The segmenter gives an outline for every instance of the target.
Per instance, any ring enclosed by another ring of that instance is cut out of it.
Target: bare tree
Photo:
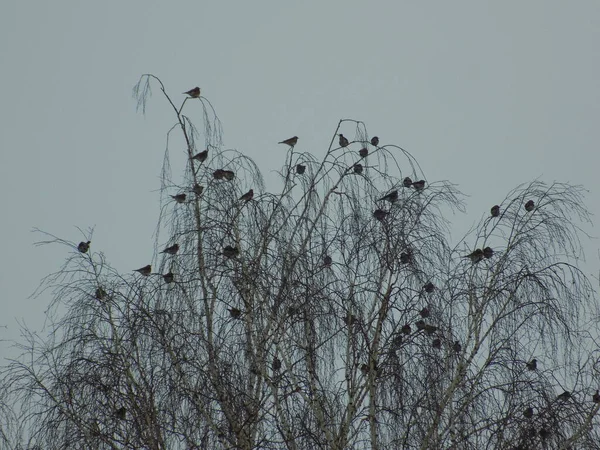
[[[49,235],[46,241],[65,245],[72,250],[61,269],[44,280],[37,294],[52,292],[50,338],[41,339],[31,332],[21,344],[23,355],[2,368],[0,397],[0,436],[7,448],[174,449],[485,449],[600,448],[597,413],[600,406],[597,333],[598,303],[591,284],[576,263],[583,256],[579,224],[589,222],[581,186],[535,181],[512,190],[456,246],[450,245],[448,214],[463,210],[461,193],[449,182],[428,183],[414,158],[405,150],[370,137],[363,122],[340,119],[322,161],[297,150],[302,141],[288,140],[279,193],[267,193],[258,166],[241,152],[222,149],[220,122],[208,100],[192,90],[178,107],[159,79],[145,74],[133,90],[143,111],[153,83],[157,84],[177,119],[168,134],[162,177],[161,204],[152,265],[133,274],[119,274],[100,252]],[[176,130],[188,159],[184,174],[173,177],[169,158]],[[204,131],[200,132],[184,112],[201,110]],[[89,229],[81,242],[94,241]]]

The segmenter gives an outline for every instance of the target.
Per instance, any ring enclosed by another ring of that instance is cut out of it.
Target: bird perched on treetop
[[[106,291],[101,287],[98,287],[95,292],[95,298],[98,300],[103,300],[107,294],[106,295]]]
[[[419,313],[422,318],[428,318],[430,316],[430,312],[428,308],[426,307],[424,307]]]
[[[233,307],[235,308],[228,308],[228,312],[229,311],[231,317],[235,319],[239,318],[241,315],[241,310],[237,308]]]
[[[488,259],[492,257],[494,253],[493,249],[489,247],[485,247],[483,250],[483,254],[484,258]]]
[[[572,394],[569,391],[565,391],[557,397],[557,400],[565,401],[571,398]]]
[[[182,194],[171,195],[171,199],[172,198],[178,203],[184,203],[186,199],[186,194],[184,193],[180,193]]]
[[[118,408],[115,412],[116,417],[121,420],[125,420],[126,418],[127,409],[124,407]]]
[[[237,247],[233,247],[228,245],[223,248],[223,255],[228,258],[231,258],[236,256],[239,255],[239,250]]]
[[[366,147],[359,149],[359,155],[364,158],[365,157],[369,154],[368,149]]]
[[[376,146],[378,146],[379,142],[379,138],[376,136],[374,136],[370,141],[371,145]]]
[[[89,249],[91,242],[92,241],[89,241],[85,242],[81,242],[79,243],[77,248],[79,252],[84,253],[86,253]]]
[[[397,201],[398,199],[398,190],[394,190],[390,192],[383,197],[377,200],[378,201],[387,201],[391,203],[393,203]]]
[[[198,153],[191,158],[198,161],[201,163],[205,161],[207,159],[208,155],[208,149]]]
[[[529,408],[526,408],[523,414],[525,418],[529,418],[533,417],[534,413],[534,411],[532,407],[527,407]]]
[[[144,276],[149,276],[151,273],[151,265],[147,265],[139,269],[133,270],[137,272]]]
[[[204,187],[198,184],[195,184],[192,189],[195,194],[199,196],[203,193]]]
[[[403,181],[403,186],[408,188],[408,187],[412,186],[412,179],[409,177],[405,177]]]
[[[420,180],[412,183],[412,185],[417,191],[421,191],[424,189],[425,185],[425,181],[424,180]]]
[[[331,256],[327,255],[324,258],[323,263],[323,267],[331,267],[333,261]]]
[[[597,391],[593,394],[592,399],[594,403],[600,403],[600,394],[599,390],[595,390]]]
[[[226,180],[230,181],[233,180],[235,175],[233,171],[227,170],[223,170],[223,176]]]
[[[531,212],[535,208],[535,204],[534,204],[533,200],[528,200],[530,201],[527,201],[524,207],[525,207],[526,211]]]
[[[405,324],[401,329],[401,333],[406,334],[404,335],[409,335],[411,332],[412,331],[411,328],[409,324]]]
[[[173,282],[174,280],[174,274],[171,272],[168,273],[163,275],[163,279],[166,284],[169,284]]]
[[[175,244],[166,248],[161,252],[159,253],[166,253],[170,255],[174,255],[178,252],[179,248],[179,246],[176,242]]]
[[[491,208],[490,212],[492,217],[498,217],[500,214],[500,209],[499,205],[495,205]]]
[[[359,175],[362,174],[363,170],[363,166],[361,164],[357,163],[355,165],[354,163],[353,169],[354,173]]]
[[[410,262],[411,257],[410,253],[406,252],[402,252],[399,258],[401,263],[405,264]]]
[[[243,194],[240,198],[240,200],[243,200],[247,202],[251,200],[252,200],[254,193],[253,189],[250,189],[247,193]]]
[[[189,96],[192,98],[199,98],[201,93],[201,89],[198,87],[196,87],[184,93],[182,93]]]
[[[276,356],[275,356],[273,360],[273,364],[272,367],[273,371],[277,371],[281,369],[282,364],[280,359]]]
[[[374,211],[373,215],[377,220],[381,221],[390,213],[381,209],[378,209]]]
[[[294,147],[296,144],[298,140],[298,137],[296,136],[287,139],[279,142],[279,144],[285,144],[291,147]]]
[[[469,258],[473,264],[480,262],[484,257],[484,253],[481,249],[477,249],[468,255],[464,256],[464,258]]]
[[[347,138],[342,135],[344,134],[339,134],[339,143],[340,147],[347,147],[349,144],[349,142]]]
[[[425,284],[423,288],[426,293],[432,293],[435,289],[435,285],[431,282],[427,282],[429,283]]]
[[[306,166],[301,164],[298,164],[296,167],[296,173],[300,175],[304,174],[306,169]]]
[[[537,369],[537,359],[533,358],[535,359],[533,359],[527,363],[526,364],[527,369],[531,371],[533,371]]]
[[[218,169],[213,172],[213,178],[219,180],[224,178],[224,172],[222,169]]]

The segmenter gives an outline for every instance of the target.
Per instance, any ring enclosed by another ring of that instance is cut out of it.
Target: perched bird
[[[357,163],[358,164],[354,164],[353,169],[354,173],[359,175],[362,174],[363,170],[363,166],[361,164]]]
[[[412,183],[412,185],[417,191],[421,191],[424,189],[425,185],[425,181],[424,180],[420,180]]]
[[[425,332],[430,335],[434,334],[437,330],[438,329],[437,327],[432,325],[426,324],[423,329],[424,329]]]
[[[178,252],[179,248],[179,246],[176,242],[176,244],[173,244],[173,245],[166,248],[161,252],[159,253],[166,253],[170,255],[174,255]]]
[[[473,264],[480,262],[484,257],[484,253],[481,249],[477,249],[468,255],[464,256],[464,258],[469,258]]]
[[[241,310],[237,308],[228,308],[229,313],[232,318],[236,319],[240,318],[241,314]]]
[[[347,138],[342,135],[344,134],[339,134],[339,143],[340,147],[347,147],[349,144],[349,142]]]
[[[435,289],[435,287],[433,283],[431,282],[427,282],[429,283],[425,284],[423,288],[426,293],[432,293]]]
[[[408,188],[408,187],[412,186],[412,179],[409,177],[405,177],[403,181],[403,186]]]
[[[417,330],[421,330],[425,329],[426,325],[426,324],[424,320],[420,320],[415,323]]]
[[[406,335],[409,335],[411,332],[412,331],[410,326],[409,324],[405,324],[401,329],[401,332]]]
[[[539,433],[540,437],[544,440],[551,435],[549,430],[545,428],[541,428],[539,431]]]
[[[213,178],[219,180],[224,178],[224,170],[220,169],[218,169],[213,172]]]
[[[529,371],[533,371],[537,369],[537,359],[533,358],[535,359],[533,359],[527,363],[526,362],[526,366]]]
[[[371,145],[376,146],[380,145],[379,144],[379,138],[376,136],[374,136],[370,141]]]
[[[171,199],[172,198],[178,203],[184,203],[186,199],[186,194],[184,193],[180,193],[182,194],[171,195]]]
[[[533,417],[534,413],[534,411],[532,407],[529,407],[524,410],[523,414],[525,418],[529,418]]]
[[[196,87],[184,93],[192,98],[199,98],[201,93],[201,89],[198,87]]]
[[[243,200],[247,202],[251,200],[252,200],[254,193],[253,189],[250,189],[247,193],[243,194],[240,198],[240,200]]]
[[[397,201],[398,199],[398,190],[394,190],[390,192],[383,197],[377,200],[378,201],[387,201],[391,203],[393,203]]]
[[[205,161],[207,159],[208,155],[208,149],[198,153],[191,158],[198,161],[201,163]]]
[[[533,200],[530,200],[526,202],[525,206],[524,206],[527,212],[531,212],[535,208],[535,204],[534,204]]]
[[[430,316],[430,312],[428,308],[426,307],[424,307],[419,313],[422,318],[428,318]]]
[[[285,144],[291,147],[294,147],[296,144],[298,140],[298,137],[296,136],[293,137],[279,142],[279,144]]]
[[[281,369],[282,364],[280,359],[279,358],[275,356],[273,360],[273,364],[272,367],[273,371],[277,371]]]
[[[163,275],[162,275],[165,283],[168,284],[172,283],[174,280],[174,274],[171,272],[168,273]]]
[[[306,166],[301,164],[297,164],[299,165],[296,165],[296,173],[300,175],[304,174],[306,169]]]
[[[403,336],[401,335],[395,335],[392,340],[392,347],[393,349],[397,349],[400,348],[403,342]]]
[[[331,256],[327,255],[324,258],[323,263],[323,267],[329,267],[331,266],[333,261]]]
[[[228,245],[223,248],[223,255],[228,258],[230,258],[235,257],[239,255],[239,250],[237,247],[233,247]]]
[[[442,348],[441,347],[441,340],[439,338],[435,338],[434,340],[433,338],[432,344],[433,348],[438,349]]]
[[[488,259],[492,257],[494,253],[493,249],[489,247],[485,247],[483,250],[483,254],[484,258]]]
[[[149,276],[151,273],[151,265],[147,265],[139,269],[133,270],[137,272],[144,276]]]
[[[199,196],[203,193],[204,187],[196,183],[193,187],[192,189],[194,193],[198,196]]]
[[[86,242],[80,242],[77,247],[79,252],[84,253],[86,253],[89,249],[91,242],[92,241],[88,241]]]
[[[125,407],[121,407],[115,411],[115,415],[118,419],[123,420],[127,419],[126,418],[127,410]]]
[[[403,252],[402,254],[401,252],[399,259],[401,263],[406,264],[410,262],[411,258],[411,256],[409,252]]]
[[[379,209],[378,209],[374,211],[373,215],[377,220],[382,221],[386,218],[385,217],[389,214],[389,212]]]
[[[233,180],[235,175],[233,171],[227,170],[223,170],[223,176],[226,180],[230,181]]]
[[[359,149],[359,156],[363,157],[363,158],[367,156],[368,154],[369,153],[367,148],[366,147]]]
[[[594,403],[600,403],[600,394],[599,390],[595,390],[597,391],[593,394],[592,399]]]
[[[462,351],[462,346],[458,340],[456,340],[455,342],[454,340],[453,348],[454,352],[458,354],[459,353]]]
[[[571,392],[567,391],[565,391],[556,398],[558,399],[556,400],[565,401],[570,399],[572,395]]]
[[[95,292],[95,298],[98,300],[103,300],[106,296],[107,295],[105,290],[101,287],[98,287]]]
[[[343,321],[345,322],[347,326],[352,326],[358,323],[360,321],[359,320],[356,315],[350,314],[348,313],[347,315],[343,317]]]
[[[495,205],[491,208],[490,212],[492,217],[498,217],[500,214],[500,209],[499,205]]]

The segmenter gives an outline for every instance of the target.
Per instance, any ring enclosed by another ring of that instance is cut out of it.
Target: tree
[[[496,212],[482,214],[479,224],[455,246],[450,244],[448,213],[463,210],[460,192],[449,182],[428,183],[414,158],[402,148],[370,139],[364,122],[340,119],[322,161],[300,151],[302,138],[287,149],[279,193],[267,193],[258,166],[240,152],[222,149],[220,123],[209,100],[200,96],[186,98],[178,108],[158,77],[144,75],[133,90],[143,111],[155,82],[174,111],[176,122],[169,132],[181,131],[188,162],[181,179],[171,177],[168,147],[162,177],[161,206],[155,242],[156,254],[149,276],[118,273],[94,247],[91,231],[83,237],[90,251],[77,251],[77,245],[50,235],[47,241],[67,245],[72,249],[62,269],[44,280],[38,293],[53,292],[54,330],[49,340],[40,340],[30,333],[22,355],[2,370],[3,430],[8,448],[22,448],[15,441],[48,448],[249,449],[469,449],[600,448],[596,402],[591,397],[600,386],[597,364],[597,298],[575,259],[582,255],[580,222],[589,222],[581,186],[535,181],[510,191]],[[201,133],[183,111],[201,106],[204,126]],[[343,132],[349,143],[341,147],[337,138]]]

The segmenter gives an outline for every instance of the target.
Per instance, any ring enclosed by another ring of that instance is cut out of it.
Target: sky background
[[[415,155],[429,181],[447,180],[457,184],[466,197],[467,214],[453,216],[455,240],[515,186],[535,179],[583,184],[590,192],[586,202],[597,223],[600,212],[599,150],[600,132],[600,1],[567,2],[554,0],[498,1],[276,1],[234,2],[129,0],[94,2],[64,0],[59,2],[7,0],[0,3],[0,195],[3,254],[0,260],[0,339],[18,339],[20,321],[39,331],[50,297],[29,298],[44,276],[59,269],[69,252],[61,246],[34,247],[44,237],[31,231],[35,227],[77,243],[83,238],[77,228],[95,227],[92,250],[104,252],[112,266],[124,273],[148,263],[153,256],[153,234],[159,212],[159,179],[167,132],[174,122],[173,113],[155,88],[145,116],[137,112],[131,89],[144,72],[160,77],[175,100],[184,100],[180,93],[197,85],[213,104],[224,127],[224,147],[237,149],[255,160],[269,183],[284,162],[285,150],[276,142],[294,135],[301,137],[297,149],[323,157],[340,118],[364,120],[370,135],[379,135],[382,144],[398,144]],[[597,276],[599,241],[583,241],[588,248],[585,272]],[[201,127],[200,108],[186,112]],[[11,354],[7,344],[0,342],[0,357]],[[597,226],[586,230],[597,237]]]

